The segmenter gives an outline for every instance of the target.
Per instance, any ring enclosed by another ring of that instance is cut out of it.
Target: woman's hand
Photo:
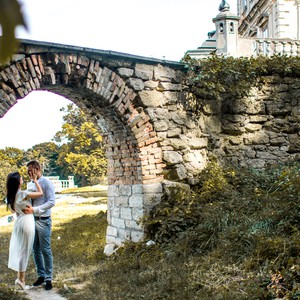
[[[32,170],[32,171],[28,173],[29,176],[31,180],[36,181],[37,179],[37,174],[36,170]]]

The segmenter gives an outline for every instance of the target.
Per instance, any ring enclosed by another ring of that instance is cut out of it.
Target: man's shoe
[[[52,288],[52,282],[47,280],[45,286],[45,290],[51,290]]]
[[[44,283],[44,277],[38,277],[38,278],[33,284],[33,286],[37,287],[38,286],[39,286]]]

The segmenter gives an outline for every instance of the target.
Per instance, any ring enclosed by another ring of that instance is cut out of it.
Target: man
[[[33,213],[35,220],[35,238],[33,248],[34,259],[38,275],[38,279],[33,284],[33,286],[39,286],[45,283],[45,290],[52,290],[53,268],[53,259],[51,247],[51,234],[52,230],[51,209],[55,204],[55,191],[53,183],[42,175],[42,171],[40,165],[35,159],[27,163],[27,170],[29,177],[33,177],[30,175],[36,172],[39,185],[40,185],[43,191],[43,196],[33,200],[33,206],[28,205],[24,210],[25,214]]]

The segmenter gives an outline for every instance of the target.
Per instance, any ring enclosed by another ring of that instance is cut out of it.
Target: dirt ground
[[[32,288],[23,292],[26,297],[32,300],[39,300],[43,299],[52,300],[65,300],[67,299],[60,295],[59,295],[55,289],[54,287],[51,291],[47,291],[42,287],[38,287],[36,288]]]

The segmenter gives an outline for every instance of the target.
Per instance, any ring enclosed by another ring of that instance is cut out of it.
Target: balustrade
[[[268,56],[277,55],[282,54],[280,55],[295,56],[299,56],[300,54],[300,41],[296,40],[291,40],[275,39],[267,38],[261,39],[254,39],[253,44],[254,42],[254,54],[255,56],[262,55]]]
[[[59,192],[65,189],[69,188],[73,188],[75,187],[74,182],[74,176],[68,176],[68,180],[61,180],[60,181],[59,176],[44,176],[47,178],[52,182],[55,188],[55,192]]]

